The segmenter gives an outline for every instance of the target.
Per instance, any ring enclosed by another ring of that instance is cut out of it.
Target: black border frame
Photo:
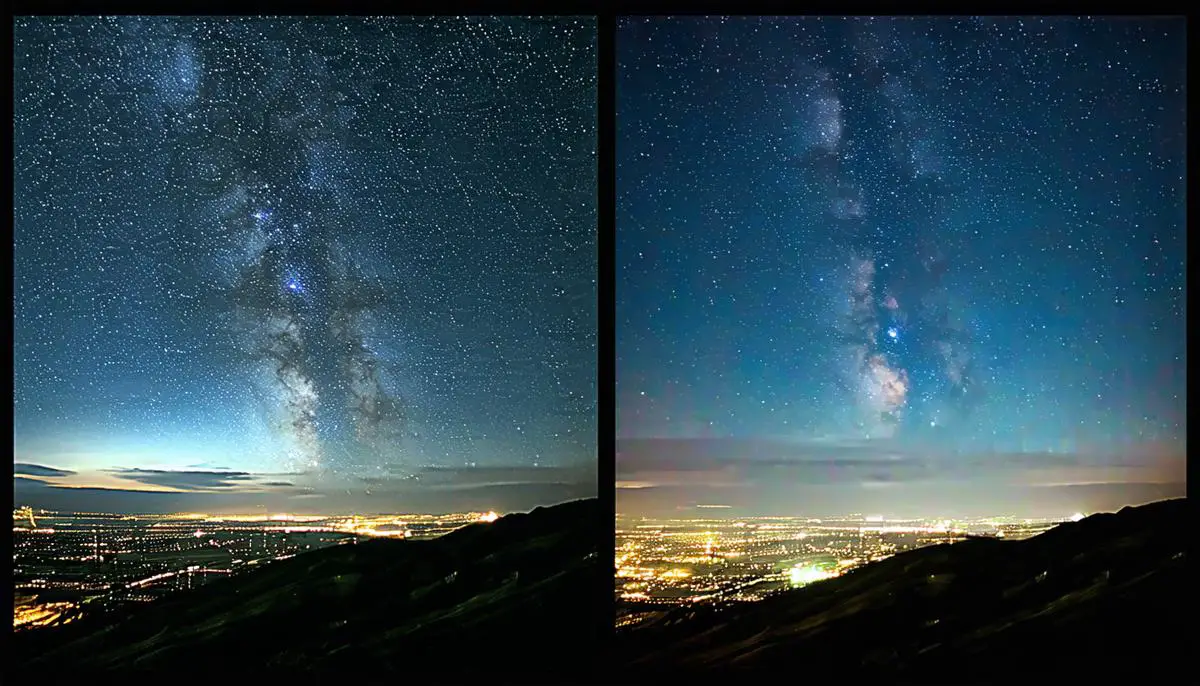
[[[573,3],[539,1],[417,0],[402,3],[332,2],[299,1],[286,3],[267,0],[249,4],[176,2],[164,7],[122,0],[45,0],[41,2],[18,0],[10,5],[10,15],[141,14],[236,15],[240,14],[381,15],[516,14],[590,15],[597,17],[597,203],[597,437],[596,444],[598,497],[602,510],[613,513],[611,524],[615,529],[615,371],[615,155],[615,60],[616,20],[618,16],[749,15],[791,15],[1002,14],[1101,14],[1109,16],[1191,15],[1191,7],[1179,2],[1144,2],[1121,11],[1100,10],[1098,5],[1078,2],[984,2],[970,6],[927,3],[903,3],[897,6],[879,3],[841,2],[789,3],[753,0],[735,3],[724,0],[696,0],[692,2],[642,2],[585,0]],[[597,588],[597,603],[610,610],[597,630],[597,650],[603,656],[612,659],[615,600],[612,586]],[[589,683],[617,683],[618,676],[614,669],[590,677]],[[5,79],[7,114],[12,117],[12,77]],[[57,678],[52,675],[38,675],[42,682],[73,683],[84,679]],[[13,41],[12,21],[5,27],[9,60]],[[362,675],[344,675],[369,684],[375,681]],[[11,590],[11,575],[4,575],[2,589]],[[1189,157],[1194,157],[1194,139],[1188,141]],[[138,684],[142,679],[125,676],[121,680]],[[3,143],[11,152],[12,138],[6,135]],[[12,278],[4,278],[4,288],[13,289]],[[175,675],[183,684],[192,680],[186,675]],[[9,199],[12,195],[12,174],[8,174]],[[1193,62],[1189,45],[1188,62]]]

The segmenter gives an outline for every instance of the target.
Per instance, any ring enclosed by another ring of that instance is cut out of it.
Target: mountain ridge
[[[1092,516],[1022,541],[977,539],[908,551],[836,578],[738,608],[677,609],[652,622],[618,632],[618,652],[630,669],[650,674],[663,670],[803,670],[858,678],[975,681],[1029,674],[1132,676],[1169,673],[1168,666],[1182,668],[1184,633],[1180,609],[1186,596],[1187,499],[1174,499]]]
[[[69,626],[17,635],[18,667],[52,673],[83,671],[213,671],[249,669],[391,672],[404,670],[456,672],[493,671],[503,674],[572,674],[595,659],[596,634],[607,617],[594,590],[609,579],[598,555],[603,521],[597,499],[584,499],[502,517],[493,522],[473,524],[435,539],[410,541],[380,539],[308,552],[168,598],[122,616],[85,618]],[[531,645],[543,659],[528,660]]]

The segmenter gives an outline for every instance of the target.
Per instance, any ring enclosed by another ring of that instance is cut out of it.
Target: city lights
[[[100,513],[35,512],[29,507],[14,508],[14,583],[18,598],[14,605],[14,629],[21,630],[68,623],[87,613],[104,612],[131,604],[151,602],[179,591],[207,584],[210,580],[328,546],[355,543],[364,538],[433,538],[470,524],[495,522],[500,516],[495,512],[446,514],[362,515],[230,514],[120,515]]]
[[[788,574],[789,580],[792,586],[802,586],[837,576],[838,572],[825,569],[814,566],[799,564],[789,569]]]
[[[769,517],[726,519],[655,519],[618,517],[615,563],[616,594],[620,609],[616,624],[626,627],[675,605],[751,602],[845,574],[856,568],[914,548],[959,542],[969,535],[1014,539],[1030,537],[1066,520],[1023,520],[1008,516],[959,521],[937,516],[918,519],[892,519],[879,515],[850,515],[839,518]]]

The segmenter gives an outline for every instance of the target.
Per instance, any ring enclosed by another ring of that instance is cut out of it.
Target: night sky
[[[17,499],[61,507],[249,507],[388,511],[521,508],[595,494],[596,336],[596,39],[594,19],[216,18],[19,18],[15,23],[15,461]],[[140,499],[131,490],[168,491]]]
[[[703,503],[731,504],[738,513],[1021,511],[1061,515],[1183,494],[1185,440],[1185,29],[1183,19],[717,18],[623,19],[617,29],[617,402],[619,509],[660,513]]]

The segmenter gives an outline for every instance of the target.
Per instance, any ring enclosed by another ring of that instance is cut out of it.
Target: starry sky
[[[729,504],[735,513],[806,514],[827,512],[1071,514],[1185,493],[1185,27],[1182,18],[686,18],[623,19],[617,26],[616,380],[618,509],[628,512],[676,512],[700,504]]]
[[[52,507],[371,510],[521,509],[596,493],[596,28],[592,18],[266,18],[72,17],[16,19],[14,29],[15,199],[14,466],[17,499]]]

